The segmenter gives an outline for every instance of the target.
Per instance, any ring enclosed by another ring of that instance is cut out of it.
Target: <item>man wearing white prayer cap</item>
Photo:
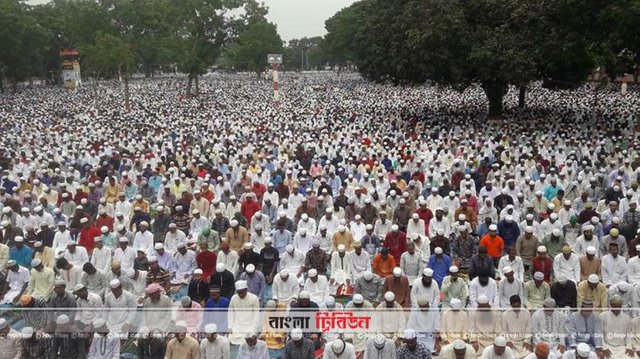
[[[104,319],[99,317],[93,320],[93,336],[89,350],[88,356],[89,358],[108,359],[114,358],[120,356],[120,338],[116,336],[110,335]]]
[[[431,355],[428,349],[423,344],[418,341],[416,330],[408,328],[404,330],[402,336],[404,344],[398,349],[397,356],[399,358],[431,358]]]
[[[480,295],[477,299],[477,308],[474,310],[469,312],[470,325],[469,336],[469,340],[473,345],[477,352],[482,352],[483,350],[491,345],[496,335],[502,332],[501,318],[500,313],[496,307],[492,307],[488,298],[484,295]]]
[[[124,334],[128,333],[131,328],[131,318],[134,314],[139,301],[129,292],[123,289],[119,279],[114,279],[109,282],[110,291],[105,296],[104,304],[106,324],[111,333],[120,333]]]
[[[382,334],[377,334],[374,336],[369,336],[366,342],[364,352],[363,359],[396,359],[396,349],[395,344],[393,340],[389,339]]]
[[[323,359],[356,359],[356,352],[352,343],[346,342],[341,338],[337,339],[326,343],[324,352]]]
[[[472,359],[476,358],[476,353],[472,345],[466,343],[460,339],[456,339],[453,343],[449,344],[443,346],[439,354],[438,359]]]
[[[482,352],[482,359],[515,359],[516,357],[513,352],[511,348],[507,346],[507,339],[503,336],[496,336],[492,345],[486,347]]]
[[[562,359],[597,359],[598,355],[590,348],[588,344],[585,343],[581,343],[576,346],[576,348],[572,350],[567,350],[562,357]]]
[[[218,335],[217,330],[217,325],[214,323],[210,323],[205,326],[204,330],[205,336],[200,343],[200,348],[201,358],[230,358],[230,344],[228,339],[223,335]]]
[[[230,301],[228,311],[228,326],[231,331],[228,337],[232,345],[240,345],[244,343],[244,334],[256,331],[260,323],[260,303],[257,296],[248,292],[247,281],[240,280],[235,283],[236,294],[233,295]]]
[[[605,357],[618,358],[632,357],[634,353],[633,350],[633,337],[627,337],[630,331],[631,325],[631,316],[623,311],[624,298],[618,294],[614,294],[609,297],[610,309],[599,314],[599,318],[602,323],[603,344],[602,344]]]
[[[21,342],[20,340],[21,336],[19,332],[15,330],[10,326],[8,321],[4,318],[0,318],[0,353],[3,358],[16,358],[14,359],[22,358],[22,354],[23,350],[21,346]]]
[[[399,315],[397,314],[403,310],[401,305],[396,302],[396,297],[394,293],[390,291],[386,291],[383,297],[385,300],[376,307],[376,313],[379,319],[377,331],[384,334],[389,338],[396,339],[401,337],[406,325],[405,315]]]
[[[299,328],[294,328],[291,332],[291,339],[286,345],[284,351],[284,358],[299,358],[297,359],[306,358],[314,358],[315,347],[313,341],[304,337],[302,330]]]
[[[450,309],[443,310],[440,323],[440,332],[442,344],[447,344],[452,342],[457,339],[467,340],[470,326],[470,314],[463,308],[463,304],[461,300],[457,298],[453,298],[450,303]]]

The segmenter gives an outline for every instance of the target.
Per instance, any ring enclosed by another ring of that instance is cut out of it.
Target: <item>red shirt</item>
[[[82,246],[86,249],[88,254],[91,255],[94,248],[94,238],[101,236],[101,232],[96,226],[92,226],[87,228],[83,228],[80,232],[80,237],[78,243],[78,245]]]
[[[196,257],[197,265],[203,272],[203,280],[208,283],[211,275],[215,274],[215,270],[217,258],[217,255],[211,251],[203,252],[198,253]]]
[[[384,241],[383,246],[389,250],[389,254],[393,256],[395,261],[399,264],[402,253],[406,252],[407,241],[406,234],[400,230],[395,232],[391,231],[386,236]]]
[[[502,257],[504,248],[504,242],[502,238],[498,235],[493,238],[491,238],[489,234],[486,234],[481,240],[479,244],[487,248],[487,254],[493,258],[498,258]]]
[[[108,215],[108,214],[104,216],[104,217],[100,215],[97,217],[96,223],[96,227],[100,229],[102,226],[106,226],[109,230],[109,232],[112,232],[113,230],[114,218]]]
[[[241,206],[241,212],[247,221],[248,226],[252,225],[251,224],[251,219],[256,212],[260,211],[261,207],[259,203],[253,200],[246,200]]]
[[[431,210],[427,207],[419,207],[416,211],[417,215],[418,214],[419,218],[423,220],[425,224],[425,235],[429,236],[429,224],[431,220],[434,216]]]
[[[553,265],[550,257],[546,256],[542,258],[538,256],[532,258],[532,273],[538,272],[542,272],[544,275],[544,281],[548,283],[550,282],[551,270]]]

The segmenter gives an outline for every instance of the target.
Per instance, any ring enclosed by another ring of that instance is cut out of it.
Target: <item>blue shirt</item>
[[[271,232],[272,245],[278,251],[280,255],[284,254],[287,245],[292,244],[293,240],[291,232],[287,230],[281,231],[276,229]]]
[[[205,309],[203,324],[203,328],[208,324],[212,323],[216,324],[218,328],[218,332],[222,333],[227,331],[228,322],[227,324],[228,309],[230,301],[225,297],[221,297],[215,302],[211,297],[206,301],[204,311]]]
[[[451,265],[451,259],[447,254],[443,254],[441,258],[437,258],[436,254],[432,254],[429,259],[428,263],[428,267],[432,269],[434,273],[433,277],[440,287],[442,286],[442,282],[445,276],[449,275],[449,268]]]
[[[15,260],[18,265],[25,267],[29,269],[31,268],[31,262],[33,258],[33,250],[26,245],[21,248],[13,247],[10,250],[10,259]]]

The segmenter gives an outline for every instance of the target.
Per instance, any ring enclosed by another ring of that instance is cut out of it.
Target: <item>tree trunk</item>
[[[199,76],[196,72],[196,74],[194,74],[195,80],[195,96],[197,97],[199,94]]]
[[[130,101],[129,84],[129,80],[128,76],[125,75],[124,77],[125,93],[125,107],[127,112],[131,111],[130,110]]]
[[[190,98],[191,94],[191,90],[192,82],[193,79],[191,74],[189,74],[188,79],[188,81],[186,95],[187,98]]]
[[[501,83],[495,82],[488,82],[483,84],[483,88],[487,97],[489,101],[489,110],[488,117],[501,117],[503,112],[503,98],[505,94],[507,87],[506,85]]]
[[[520,86],[519,88],[518,107],[522,109],[525,108],[525,102],[526,86],[524,85]]]

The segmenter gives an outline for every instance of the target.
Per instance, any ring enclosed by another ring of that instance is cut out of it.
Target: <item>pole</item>
[[[278,70],[278,66],[277,62],[272,64],[273,84],[273,93],[274,91],[273,98],[273,103],[275,108],[279,107],[280,98],[279,93],[279,87]]]

